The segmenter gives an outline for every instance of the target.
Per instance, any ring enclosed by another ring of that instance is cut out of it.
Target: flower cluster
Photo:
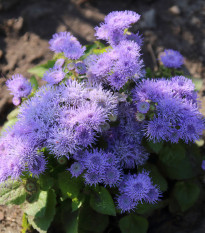
[[[49,83],[40,88],[27,100],[21,104],[15,125],[7,129],[0,139],[0,183],[10,178],[17,179],[26,173],[38,177],[50,167],[55,170],[49,163],[50,156],[56,158],[60,164],[64,164],[73,177],[82,177],[87,185],[93,186],[102,185],[115,190],[117,206],[124,212],[134,209],[139,202],[153,203],[159,200],[160,194],[159,188],[153,183],[147,171],[141,169],[148,159],[149,155],[143,146],[142,141],[144,137],[154,141],[169,141],[176,143],[180,140],[187,142],[198,140],[204,128],[204,121],[199,111],[199,105],[193,83],[188,79],[182,76],[173,77],[169,79],[146,79],[143,62],[140,51],[143,41],[139,33],[134,34],[127,31],[130,26],[138,21],[140,17],[137,13],[130,11],[117,11],[109,14],[101,25],[95,29],[97,38],[105,40],[111,45],[107,48],[83,55],[85,50],[73,35],[67,32],[56,33],[49,42],[51,50],[55,52],[57,58],[54,65],[44,73],[43,79]],[[20,98],[28,96],[31,91],[31,84],[19,74],[6,83],[14,97]],[[173,67],[180,64],[178,55],[171,55],[165,58],[167,63],[173,64],[173,56],[177,62]],[[68,166],[64,160],[68,161]]]
[[[197,95],[194,89],[194,86],[191,80],[186,78],[183,76],[177,76],[168,80],[162,78],[160,79],[144,80],[137,85],[133,92],[133,99],[137,109],[141,114],[145,114],[143,118],[144,128],[146,136],[150,139],[154,141],[169,141],[176,143],[181,139],[187,143],[193,141],[198,140],[204,128],[204,120],[201,113],[199,111],[198,103],[197,99]],[[142,105],[144,107],[141,109]]]
[[[165,67],[172,68],[180,68],[184,63],[184,59],[182,55],[177,51],[170,49],[166,49],[162,55],[160,56],[161,60],[161,61]]]
[[[31,92],[32,88],[31,83],[24,77],[20,74],[15,74],[17,75],[13,75],[12,78],[7,80],[6,84],[12,95],[14,95],[13,100],[13,104],[17,106],[18,105],[21,103],[21,98],[27,97]]]
[[[51,50],[57,53],[64,53],[65,57],[70,58],[68,59],[73,59],[75,60],[80,58],[83,54],[85,50],[85,47],[82,47],[78,40],[68,32],[61,32],[53,35],[53,38],[49,41],[50,47]]]
[[[27,170],[31,172],[34,171],[30,167],[36,167],[35,175],[41,174],[46,163],[40,151],[43,147],[47,147],[51,153],[58,157],[64,156],[68,157],[76,151],[84,149],[94,143],[102,131],[102,126],[109,118],[110,114],[116,113],[118,100],[115,95],[108,91],[104,91],[101,86],[95,87],[89,86],[88,88],[85,83],[80,84],[75,81],[68,80],[68,81],[58,86],[45,86],[39,89],[35,96],[22,104],[17,122],[4,136],[1,140],[1,153],[4,154],[1,158],[1,169],[2,173],[0,178],[1,182],[10,176],[15,178],[19,177],[22,171]],[[16,162],[8,167],[8,158]],[[17,166],[15,175],[13,165]],[[7,158],[6,167],[5,164],[5,158]]]
[[[104,22],[98,27],[95,28],[96,32],[95,36],[99,39],[102,39],[107,41],[113,46],[117,45],[122,40],[126,38],[126,35],[124,35],[124,30],[128,28],[133,24],[137,22],[140,18],[140,15],[132,11],[115,11],[110,13],[105,17]]]
[[[155,203],[159,199],[160,195],[161,195],[157,186],[153,184],[149,176],[149,172],[143,171],[140,173],[132,175],[130,174],[126,175],[122,181],[119,186],[120,195],[118,196],[117,201],[118,207],[123,211],[121,212],[129,211],[135,208],[139,202]]]

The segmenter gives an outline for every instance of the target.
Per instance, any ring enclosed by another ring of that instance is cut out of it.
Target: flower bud
[[[135,117],[136,115],[136,120],[141,122],[141,121],[145,120],[145,115],[139,112],[137,113],[136,113]]]
[[[62,165],[66,164],[67,160],[67,158],[63,156],[64,157],[61,157],[57,160],[60,165]]]

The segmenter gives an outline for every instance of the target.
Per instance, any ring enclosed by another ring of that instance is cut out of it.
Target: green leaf
[[[62,222],[64,226],[63,226],[65,230],[66,233],[78,233],[78,225],[79,215],[79,211],[72,212],[68,211],[64,211],[63,213],[62,211]]]
[[[66,197],[68,197],[72,199],[78,197],[79,192],[80,194],[81,189],[83,186],[83,184],[80,179],[71,177],[71,174],[68,172],[63,172],[58,175],[58,180],[59,186],[63,196]]]
[[[93,210],[88,206],[83,206],[83,207],[79,209],[79,227],[78,232],[81,233],[89,232],[90,233],[103,233],[107,227],[109,223],[109,218],[107,215],[103,215],[98,213]]]
[[[161,169],[162,169],[167,176],[171,179],[175,179],[179,180],[188,179],[195,177],[199,172],[200,171],[201,157],[199,150],[197,146],[193,144],[194,145],[188,145],[186,149],[186,154],[184,158],[177,161],[177,159],[175,162],[174,158],[169,160],[161,159],[160,164]]]
[[[51,177],[46,175],[41,175],[39,178],[39,182],[41,190],[47,191],[52,188],[52,187],[54,183],[54,178]]]
[[[35,217],[28,215],[28,220],[29,222],[33,227],[35,229],[41,233],[47,233],[47,231],[51,223],[52,222],[55,215],[56,209],[55,210],[56,202],[56,195],[54,191],[55,190],[49,190],[47,197],[47,202],[45,212],[44,211],[44,216],[40,217]]]
[[[144,215],[145,214],[147,215],[153,213],[151,212],[157,209],[163,208],[169,204],[169,200],[162,200],[164,201],[159,201],[159,202],[155,204],[145,203],[147,202],[141,203],[139,203],[136,208],[135,211],[136,213]]]
[[[186,211],[187,210],[192,206],[193,206],[196,201],[198,198],[200,193],[200,189],[198,185],[196,183],[189,181],[186,182],[182,181],[176,183],[174,188],[173,193],[174,196],[178,202],[180,206],[182,211]]]
[[[28,220],[26,214],[24,213],[22,217],[22,226],[21,233],[26,233],[31,231],[31,226],[28,222]]]
[[[103,187],[99,187],[99,190],[98,188],[97,192],[92,193],[90,199],[90,206],[96,211],[102,214],[110,215],[115,216],[116,216],[116,212],[114,203],[112,197],[107,189]]]
[[[156,166],[152,164],[147,163],[143,168],[148,171],[150,171],[150,175],[149,175],[154,184],[158,185],[161,191],[164,192],[167,190],[168,186],[168,184],[166,180],[161,174]]]
[[[72,211],[71,204],[71,199],[66,199],[65,201],[61,202],[61,207],[60,205],[61,211],[61,215],[60,213],[61,219],[61,223],[62,221],[63,228],[66,233],[78,233],[78,227],[79,211]]]
[[[163,147],[163,143],[155,143],[152,141],[148,141],[148,147],[154,152],[158,154]]]
[[[36,78],[34,77],[36,76],[32,76],[30,79],[31,84],[33,88],[33,90],[37,90],[38,88],[38,83]]]
[[[26,203],[24,208],[24,212],[28,215],[35,217],[41,217],[45,215],[46,207],[47,203],[48,193],[47,191],[40,191],[37,201],[36,201],[32,203]]]
[[[10,112],[7,116],[7,119],[8,121],[14,119],[12,118],[16,118],[19,113],[20,109],[19,108],[15,108],[14,110]]]
[[[23,186],[20,182],[16,181],[14,181],[10,180],[6,182],[5,187],[2,187],[0,193],[0,205],[4,205],[13,204],[19,205],[23,203],[25,201],[26,197],[26,191]]]
[[[55,61],[53,60],[49,60],[46,64],[38,65],[28,70],[28,72],[42,78],[44,74],[48,69],[53,67],[55,63]]]
[[[172,163],[172,164],[184,159],[186,155],[186,151],[184,147],[182,145],[178,144],[173,144],[168,146],[167,146],[162,149],[159,154],[159,158],[163,163],[168,164]]]
[[[122,233],[146,233],[148,229],[148,224],[149,226],[147,219],[143,217],[132,214],[129,215],[124,217],[120,219],[119,224],[120,229]]]
[[[81,196],[77,198],[77,197],[72,199],[72,210],[73,212],[79,209],[82,205],[84,201],[84,196],[83,195]]]

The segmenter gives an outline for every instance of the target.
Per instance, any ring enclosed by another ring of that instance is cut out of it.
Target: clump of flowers
[[[59,165],[74,179],[79,179],[84,182],[84,188],[97,189],[97,187],[105,187],[111,191],[117,208],[122,212],[129,212],[136,209],[140,203],[152,204],[158,202],[162,195],[159,186],[153,181],[149,171],[143,168],[150,156],[143,141],[179,143],[181,141],[189,143],[199,139],[204,128],[204,120],[199,110],[198,98],[194,85],[191,80],[183,76],[176,76],[168,78],[147,78],[142,57],[141,46],[143,42],[141,35],[126,31],[141,18],[137,13],[130,11],[115,11],[106,16],[103,24],[96,28],[96,38],[106,40],[108,47],[98,48],[89,53],[69,32],[56,33],[49,42],[51,50],[55,52],[55,64],[43,74],[43,79],[48,83],[32,93],[33,94],[20,105],[16,123],[3,132],[0,141],[0,182],[5,182],[10,178],[14,180],[32,178],[37,179],[45,174],[57,174]],[[26,98],[31,93],[32,85],[21,75],[14,75],[6,84],[15,98]],[[179,68],[183,63],[183,58],[179,53],[172,50],[166,50],[165,55],[161,57],[163,64],[168,67]]]
[[[19,74],[14,74],[11,79],[7,80],[6,84],[11,93],[14,97],[13,98],[13,104],[15,105],[19,105],[21,103],[21,99],[27,97],[31,92],[32,88],[31,84],[23,75]]]
[[[161,60],[161,61],[165,67],[172,68],[180,68],[184,63],[184,59],[182,55],[177,51],[170,49],[166,49],[162,55],[160,56]]]

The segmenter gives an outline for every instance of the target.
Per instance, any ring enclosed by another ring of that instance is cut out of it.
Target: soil
[[[198,79],[205,80],[205,0],[146,0],[82,0],[0,0],[0,106],[0,128],[6,120],[7,114],[14,108],[9,94],[4,84],[6,78],[10,78],[15,73],[20,73],[29,78],[30,74],[26,71],[37,64],[44,64],[48,59],[52,59],[53,53],[49,50],[48,41],[54,33],[67,30],[71,32],[84,44],[88,44],[94,42],[94,26],[98,25],[103,19],[105,15],[114,10],[132,10],[137,12],[142,15],[140,22],[133,29],[134,32],[140,31],[144,36],[143,54],[145,65],[157,69],[159,54],[166,48],[170,48],[181,51],[185,58],[185,64],[184,68],[188,74]],[[149,233],[159,233],[163,232],[172,233],[201,233],[205,232],[205,223],[203,222],[205,206],[205,200],[202,198],[196,206],[189,211],[183,216],[172,216],[165,210],[162,212],[156,212],[155,217],[150,220],[150,226]],[[11,233],[15,233],[20,232],[21,218],[22,214],[19,207],[9,208],[0,205],[0,232]],[[202,113],[205,115],[205,81],[201,90]],[[204,185],[202,181],[202,194],[204,190]]]

